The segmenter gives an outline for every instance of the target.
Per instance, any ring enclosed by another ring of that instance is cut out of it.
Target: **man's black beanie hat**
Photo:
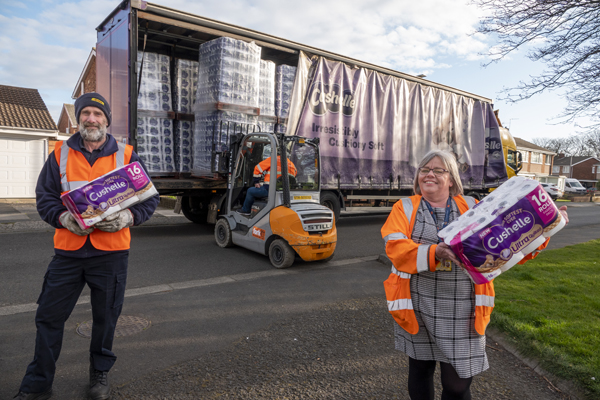
[[[110,107],[107,101],[98,93],[93,92],[84,94],[77,98],[74,105],[75,109],[75,114],[77,123],[79,123],[79,119],[81,111],[88,106],[92,106],[100,109],[104,114],[107,120],[107,126],[110,126],[111,122],[111,112]]]

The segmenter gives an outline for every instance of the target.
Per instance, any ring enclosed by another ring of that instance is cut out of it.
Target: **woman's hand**
[[[440,260],[447,259],[462,267],[462,263],[461,262],[452,250],[451,247],[446,244],[442,242],[437,245],[435,253],[436,259]]]
[[[565,224],[568,224],[569,222],[569,220],[567,212],[567,206],[563,206],[559,208],[559,211],[561,215],[565,220]]]

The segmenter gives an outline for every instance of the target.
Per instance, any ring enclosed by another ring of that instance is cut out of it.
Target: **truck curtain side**
[[[321,138],[323,201],[338,209],[357,199],[387,200],[410,194],[417,163],[432,147],[454,152],[460,166],[461,178],[467,192],[485,192],[506,180],[507,176],[499,129],[490,99],[381,67],[262,33],[145,2],[132,0],[123,2],[97,27],[97,75],[98,91],[108,98],[114,111],[110,132],[118,139],[136,146],[138,69],[137,50],[169,55],[173,63],[176,58],[198,61],[200,43],[224,36],[253,42],[262,47],[262,59],[298,67],[293,94],[289,104],[288,134]],[[209,178],[175,174],[171,176],[152,177],[161,194],[171,194],[200,199],[200,206],[224,190],[227,177],[218,175]],[[177,120],[191,117],[173,112],[167,117]]]

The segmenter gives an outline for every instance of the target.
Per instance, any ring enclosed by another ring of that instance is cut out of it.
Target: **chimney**
[[[557,158],[557,159],[561,159],[565,157],[565,153],[558,153]]]

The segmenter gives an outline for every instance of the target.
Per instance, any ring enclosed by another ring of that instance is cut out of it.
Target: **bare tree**
[[[505,91],[507,99],[514,102],[526,99],[547,90],[564,89],[568,103],[562,115],[563,122],[570,122],[582,117],[589,117],[592,123],[588,131],[600,128],[600,118],[598,112],[600,108],[600,31],[600,1],[596,0],[471,0],[476,4],[490,11],[490,15],[483,19],[477,31],[486,34],[493,34],[497,36],[499,45],[490,49],[488,53],[494,63],[519,49],[526,50],[528,59],[545,63],[547,67],[539,76],[534,76],[527,82],[522,81],[516,86]]]
[[[558,154],[562,153],[568,156],[590,156],[600,158],[600,130],[595,130],[572,136],[565,138],[537,138],[532,140],[533,143],[539,146],[552,151]]]
[[[600,130],[595,130],[591,131],[585,133],[582,138],[584,146],[586,150],[587,154],[583,154],[586,155],[592,156],[600,159]]]
[[[561,138],[537,138],[532,140],[533,143],[548,150],[555,152],[557,154],[563,153],[564,154],[569,154],[569,148],[570,146],[569,139]]]

